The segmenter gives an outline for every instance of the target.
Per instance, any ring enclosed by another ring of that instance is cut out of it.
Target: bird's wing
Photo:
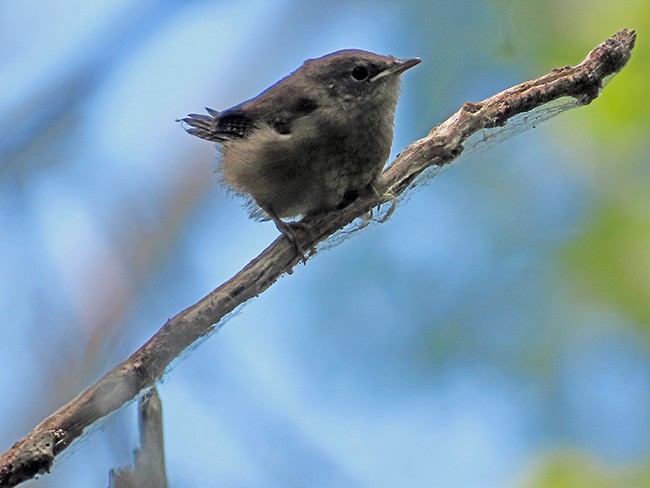
[[[253,121],[241,111],[235,108],[220,112],[212,109],[206,108],[209,115],[201,114],[191,114],[180,120],[186,125],[185,130],[190,134],[208,140],[218,142],[225,142],[232,139],[245,137],[254,127]]]
[[[289,134],[295,121],[311,113],[319,107],[318,102],[313,98],[283,91],[277,97],[271,90],[267,90],[267,95],[236,106],[221,112],[206,107],[207,114],[190,114],[181,120],[185,125],[186,131],[190,134],[210,141],[221,142],[245,137],[260,124],[267,124],[271,126],[280,134]]]

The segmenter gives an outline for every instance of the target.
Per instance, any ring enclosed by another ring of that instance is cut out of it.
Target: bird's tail
[[[206,107],[208,115],[200,114],[190,114],[186,117],[181,119],[177,119],[177,122],[180,122],[187,133],[209,141],[217,142],[223,140],[219,135],[215,121],[220,112],[213,109]]]

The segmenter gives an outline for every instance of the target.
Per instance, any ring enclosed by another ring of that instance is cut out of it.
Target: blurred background
[[[425,61],[405,75],[396,120],[395,154],[468,101],[477,101],[558,66],[579,63],[591,48],[626,26],[640,35],[630,63],[592,105],[569,112],[482,153],[466,158],[412,194],[386,224],[371,226],[339,246],[320,254],[243,308],[223,329],[177,363],[161,384],[169,486],[280,487],[650,487],[650,103],[648,98],[650,5],[647,0],[601,1],[317,1],[40,0],[0,3],[0,389],[0,451],[4,451],[48,415],[134,351],[169,318],[219,285],[265,248],[278,234],[273,225],[255,223],[215,181],[213,145],[187,135],[174,119],[207,106],[220,110],[252,97],[309,58],[350,46]],[[48,474],[26,487],[107,486],[109,468],[130,465],[138,441],[133,404],[109,418],[65,455]]]

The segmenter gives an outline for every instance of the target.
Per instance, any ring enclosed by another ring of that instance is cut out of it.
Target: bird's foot
[[[299,241],[300,241],[298,234],[302,232],[311,235],[311,227],[301,221],[296,221],[286,222],[276,216],[270,215],[277,228],[287,239],[292,245],[297,255],[303,263],[306,263],[309,255],[313,254],[315,248],[311,247],[306,250],[304,248]]]

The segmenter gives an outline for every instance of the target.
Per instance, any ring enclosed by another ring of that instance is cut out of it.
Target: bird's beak
[[[417,58],[399,59],[395,59],[393,66],[390,67],[379,73],[370,79],[370,81],[375,81],[390,75],[398,75],[420,63],[422,60],[416,57]]]

